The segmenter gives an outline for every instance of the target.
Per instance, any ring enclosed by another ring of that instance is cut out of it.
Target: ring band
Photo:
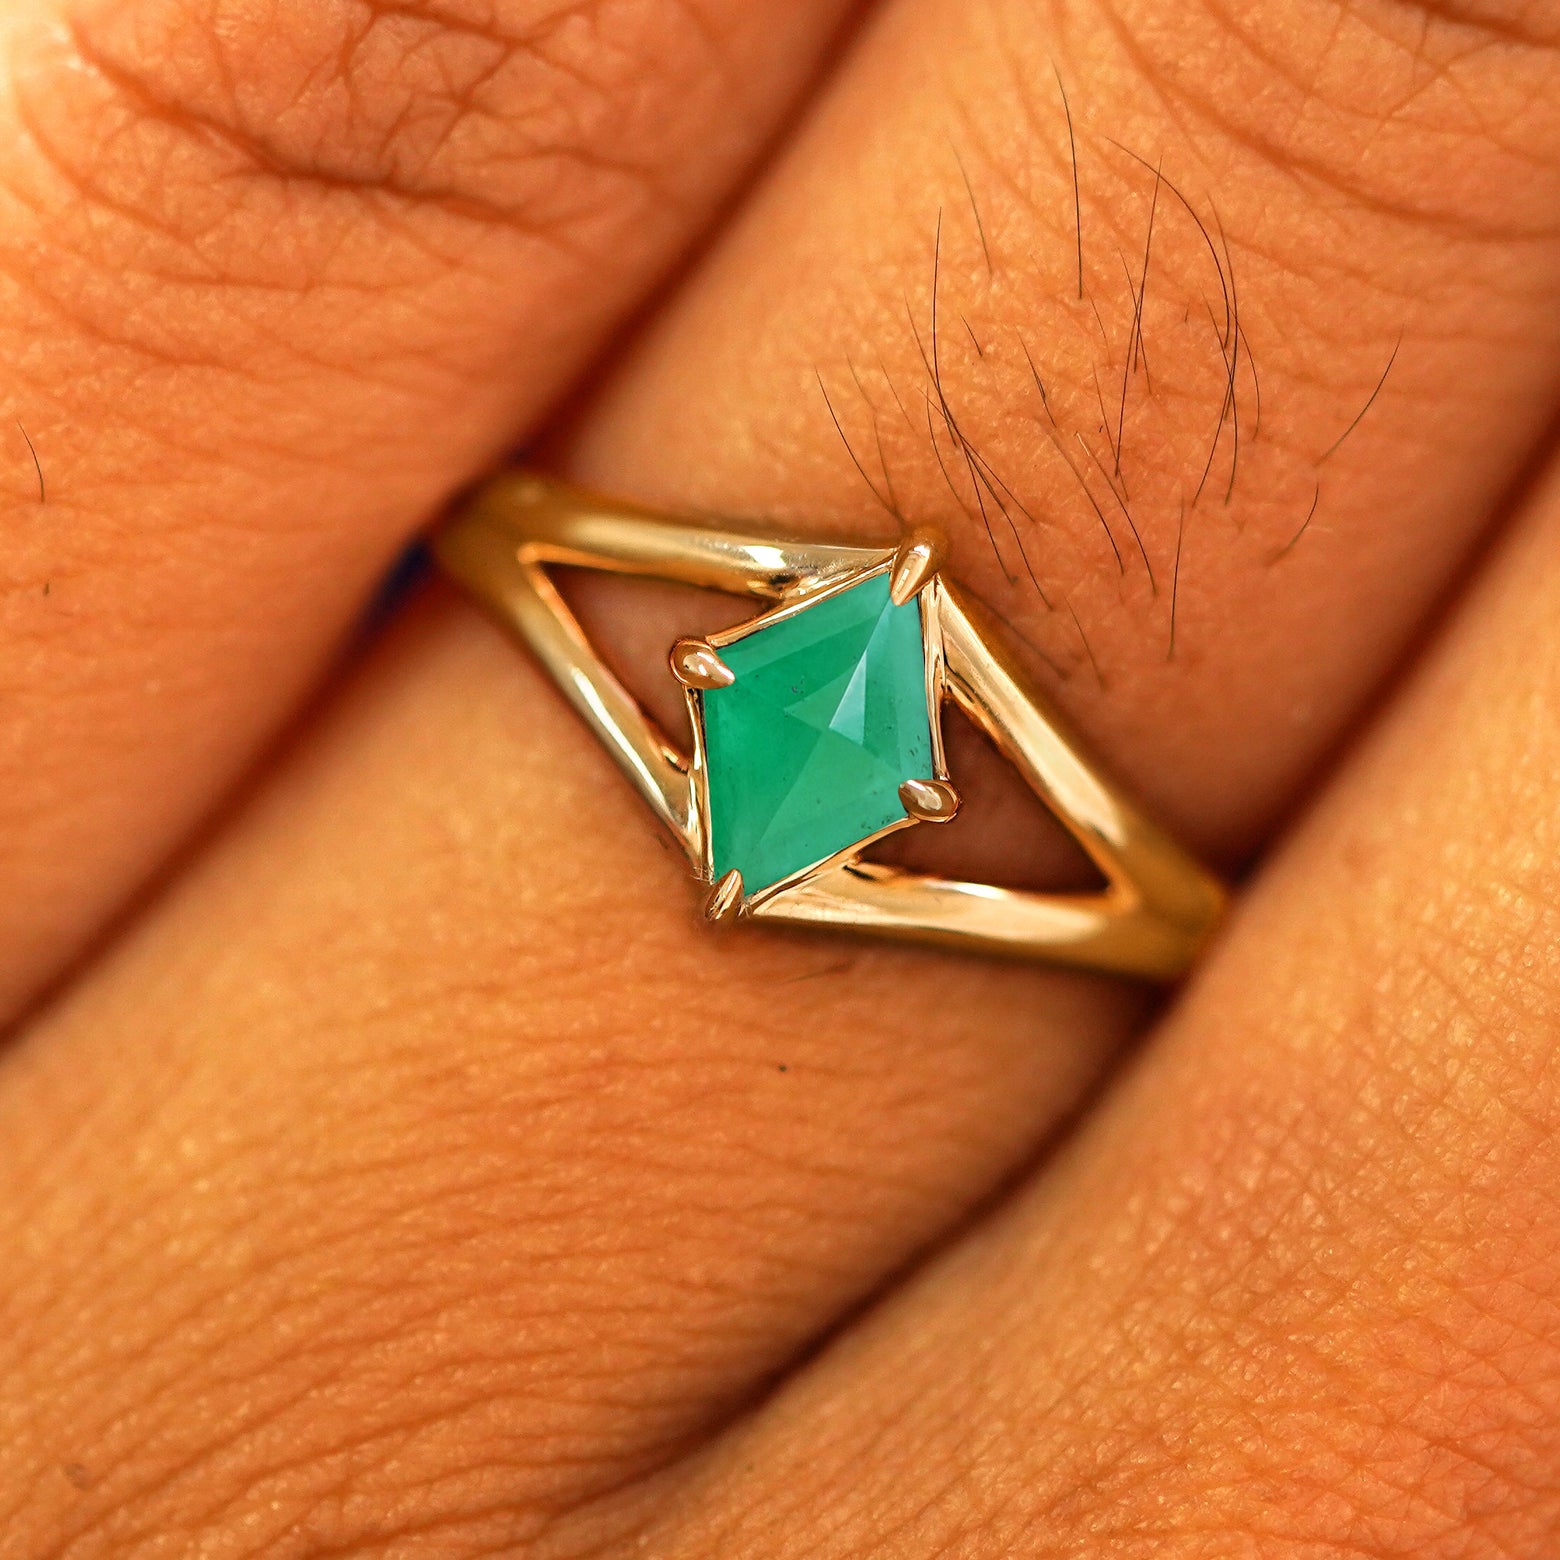
[[[708,919],[833,928],[1159,981],[1183,975],[1217,926],[1226,896],[1218,881],[1119,792],[1063,728],[997,624],[940,569],[943,551],[935,534],[915,531],[894,550],[779,539],[653,513],[521,470],[493,479],[433,539],[442,566],[529,647],[686,855],[705,887]],[[1101,891],[1058,895],[958,881],[863,859],[863,850],[896,829],[951,820],[960,802],[942,750],[941,709],[952,699],[1003,753],[1093,861],[1107,883]],[[672,670],[685,689],[694,738],[692,754],[680,753],[600,659],[547,573],[557,565],[653,578],[739,595],[761,604],[760,615],[707,639],[681,639],[671,650]]]

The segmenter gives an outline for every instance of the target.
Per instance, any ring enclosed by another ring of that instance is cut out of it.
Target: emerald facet
[[[881,572],[722,645],[718,654],[736,676],[731,686],[702,693],[706,770],[715,880],[737,868],[749,896],[845,850],[907,817],[898,793],[902,781],[933,776],[934,759],[921,614],[918,602],[894,605],[887,572]]]

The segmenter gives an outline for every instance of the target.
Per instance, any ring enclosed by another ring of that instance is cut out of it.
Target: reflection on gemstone
[[[907,817],[898,792],[902,781],[933,775],[933,745],[919,604],[894,605],[887,573],[879,573],[722,646],[719,656],[736,676],[731,686],[702,693],[708,794],[715,879],[737,869],[750,896],[838,853]]]

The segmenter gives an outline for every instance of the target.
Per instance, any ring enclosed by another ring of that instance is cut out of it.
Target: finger
[[[1249,853],[1367,698],[1498,503],[1555,408],[1560,118],[1553,106],[1549,8],[1530,12],[1530,34],[1395,0],[1282,14],[1264,0],[1222,7],[1071,6],[1047,24],[1023,6],[903,5],[886,19],[849,92],[834,93],[731,237],[631,363],[575,447],[575,470],[598,486],[719,512],[779,514],[852,532],[893,529],[887,507],[952,528],[956,570],[1024,633],[1060,700],[1131,782],[1214,850]]]
[[[1078,1096],[1118,997],[973,961],[929,964],[872,948],[696,935],[682,862],[661,849],[587,737],[508,642],[445,604],[416,614],[353,687],[345,708],[168,906],[8,1060],[0,1096],[0,1285],[9,1344],[0,1347],[0,1531],[118,1556],[160,1532],[222,1533],[230,1523],[373,1550],[427,1524],[452,1555],[538,1538],[558,1509],[644,1475],[692,1444],[793,1353],[821,1312],[868,1286],[1026,1154],[1035,1120],[1057,1117]],[[330,1492],[346,1478],[362,1489],[344,1508]],[[89,1470],[89,1491],[60,1472],[65,1461]],[[134,1066],[112,1035],[133,1026]]]
[[[762,7],[723,0],[368,4],[361,0],[58,0],[7,21],[8,89],[0,106],[0,348],[16,376],[1,417],[5,718],[0,750],[0,1015],[47,978],[183,835],[314,675],[395,550],[447,493],[526,430],[698,230],[796,94],[845,8],[839,0]]]
[[[89,1213],[58,1180],[62,1138],[88,1116],[69,1187],[104,1187],[111,1222],[142,1208],[180,1207],[191,1175],[207,1188],[187,1234],[218,1251],[243,1232],[244,1306],[224,1309],[225,1273],[166,1269],[161,1238],[136,1235],[70,1282],[49,1267],[29,1337],[62,1313],[115,1355],[34,1350],[15,1392],[52,1407],[12,1444],[11,1468],[39,1471],[62,1439],[91,1442],[94,1489],[29,1481],[16,1520],[48,1535],[69,1524],[102,1546],[170,1525],[217,1536],[252,1521],[307,1523],[319,1543],[387,1547],[421,1524],[453,1550],[506,1542],[677,1457],[1026,1161],[1126,1026],[1125,999],[1097,987],[904,955],[750,937],[715,950],[690,929],[685,884],[598,753],[506,643],[471,622],[434,613],[406,631],[266,801],[119,961],[33,1039],[9,1082],[18,1163],[52,1167],[47,1188],[19,1173],[17,1229],[87,1229]],[[1521,236],[1460,249],[1471,295],[1439,278],[1446,318],[1416,315],[1408,295],[1458,236],[1346,207],[1353,243],[1375,242],[1403,301],[1360,383],[1302,355],[1287,377],[1293,443],[1348,427],[1373,390],[1406,314],[1426,378],[1395,377],[1325,468],[1339,472],[1332,551],[1297,577],[1251,565],[1232,532],[1271,523],[1272,484],[1254,482],[1204,517],[1234,563],[1201,567],[1208,602],[1171,663],[1147,645],[1146,570],[1121,575],[1090,518],[1101,566],[1036,577],[1122,607],[1103,694],[1080,699],[1086,670],[1059,687],[1102,748],[1203,840],[1249,843],[1412,623],[1386,600],[1362,627],[1352,591],[1386,576],[1377,549],[1392,548],[1407,598],[1444,579],[1522,443],[1545,403],[1538,359],[1499,355],[1474,321],[1549,343],[1547,248],[1518,200]],[[950,98],[1009,126],[1017,105],[996,92],[980,15],[920,5],[892,13],[736,244],[785,251],[799,281],[754,266],[771,313],[743,314],[730,281],[729,347],[689,307],[610,411],[611,439],[635,448],[634,399],[657,428],[680,335],[711,371],[683,379],[685,497],[696,502],[694,437],[715,427],[702,407],[742,408],[754,474],[795,462],[775,501],[785,520],[832,514],[865,526],[831,420],[764,356],[774,335],[804,342],[878,296],[878,319],[898,321],[907,277],[930,271],[936,212],[881,211],[870,242],[831,201],[842,183],[873,189],[880,144],[947,144],[905,84],[927,58],[943,62]],[[1212,124],[1179,132],[1166,114],[1157,132],[1234,186],[1218,198],[1226,228],[1305,216],[1288,179]],[[960,563],[1044,648],[1045,611],[982,565],[980,519],[960,520],[929,444],[897,480],[900,508],[956,522]],[[1374,322],[1364,292],[1293,281],[1320,245],[1264,272],[1288,332],[1346,344]],[[1509,89],[1505,67],[1458,83],[1480,111],[1460,145],[1457,192],[1472,225],[1510,179],[1504,144],[1485,135]],[[1109,215],[1142,236],[1151,190],[1094,174],[1086,236]],[[1472,474],[1449,463],[1421,482],[1419,428],[1444,436],[1456,413],[1470,419]],[[1118,123],[1141,112],[1144,78],[1101,66],[1098,114]],[[984,363],[973,345],[939,372],[960,428]],[[1266,689],[1318,663],[1310,734]],[[703,441],[732,507],[763,508],[726,443]],[[1038,446],[1012,491],[1067,523]],[[1163,364],[1188,301],[1146,332],[1149,371],[1171,417]],[[1059,107],[1051,136],[1004,144],[1020,175],[1067,146]],[[1231,769],[1177,766],[1177,724],[1195,726]],[[152,1010],[161,1032],[130,1077],[116,1035]],[[1396,506],[1370,530],[1338,524],[1390,480]],[[1058,393],[1092,404],[1092,363],[1081,348]],[[306,1357],[276,1318],[311,1295]],[[1214,610],[1221,589],[1241,614],[1267,616],[1246,640]],[[1412,124],[1377,113],[1378,141],[1415,146]],[[613,469],[605,431],[579,457],[600,477]],[[836,251],[811,228],[811,212],[862,244]],[[1344,638],[1353,676],[1337,675],[1321,620]],[[213,1415],[228,1428],[218,1466],[205,1456]],[[1542,73],[1550,57],[1514,49],[1512,71]],[[1451,198],[1407,176],[1398,201]],[[1019,303],[1045,320],[1042,272]],[[1203,403],[1208,436],[1225,398],[1216,380]],[[1535,163],[1547,147],[1543,120],[1525,128]],[[69,1077],[73,1116],[47,1106]],[[346,1510],[331,1496],[349,1476],[359,1502]],[[651,634],[658,662],[676,627]]]
[[[669,1506],[665,1487],[614,1516],[640,1543],[602,1551],[677,1556],[1066,1556],[1343,1555],[1446,1557],[1548,1554],[1560,1519],[1560,1089],[1553,1056],[1560,1025],[1560,821],[1554,780],[1560,769],[1560,481],[1553,476],[1521,534],[1391,716],[1262,886],[1193,999],[1051,1176],[917,1283],[729,1443]]]

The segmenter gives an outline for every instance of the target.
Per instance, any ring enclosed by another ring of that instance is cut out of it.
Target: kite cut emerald
[[[767,623],[721,646],[719,654],[736,679],[730,686],[702,693],[707,788],[715,881],[736,868],[749,896],[837,855],[907,817],[898,793],[902,781],[934,776],[932,725],[920,604],[894,605],[885,571]]]

